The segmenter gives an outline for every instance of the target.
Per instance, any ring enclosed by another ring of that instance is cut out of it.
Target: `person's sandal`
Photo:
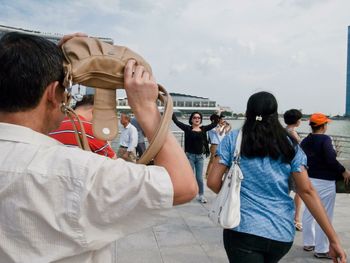
[[[318,252],[314,253],[314,257],[321,259],[332,259],[332,258],[328,252],[324,253],[316,253]]]
[[[294,220],[294,225],[296,230],[302,232],[303,229],[302,224],[301,222],[295,221]]]
[[[303,250],[309,252],[314,250],[315,248],[315,246],[305,246],[304,245]]]

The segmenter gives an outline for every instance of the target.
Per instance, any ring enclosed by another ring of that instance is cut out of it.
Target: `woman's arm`
[[[296,186],[297,193],[298,193],[311,213],[318,223],[328,238],[330,243],[329,253],[333,258],[333,262],[338,262],[336,258],[340,258],[340,263],[346,263],[346,255],[343,248],[341,246],[340,241],[336,233],[327,216],[326,212],[322,203],[316,191],[309,180],[308,175],[306,170],[303,166],[300,172],[293,172],[292,175],[294,179]]]
[[[323,146],[323,153],[327,164],[332,170],[338,172],[336,173],[342,174],[345,170],[344,166],[341,164],[339,162],[336,158],[336,152],[333,146],[331,138],[327,136],[327,139],[324,141]]]
[[[204,125],[201,127],[204,132],[205,130],[205,132],[210,130],[216,127],[218,123],[219,122],[214,122],[216,121],[212,122],[212,123],[208,125]]]
[[[290,131],[289,130],[289,134],[300,144],[301,143],[301,139],[297,132],[294,130]]]
[[[225,172],[227,171],[228,167],[224,165],[219,163],[220,157],[216,156],[213,162],[213,164],[208,175],[207,181],[207,185],[213,192],[217,193],[220,191],[222,184],[222,179]]]
[[[176,125],[177,126],[182,130],[185,131],[189,129],[190,127],[190,126],[183,123],[178,120],[175,114],[176,113],[173,113],[172,118],[173,121]]]

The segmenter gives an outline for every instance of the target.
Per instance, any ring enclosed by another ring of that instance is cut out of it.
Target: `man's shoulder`
[[[137,129],[132,123],[128,123],[130,124],[128,125],[131,130],[136,131],[137,131]]]

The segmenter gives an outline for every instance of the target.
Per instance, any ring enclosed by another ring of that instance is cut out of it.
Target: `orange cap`
[[[332,121],[325,115],[321,113],[315,113],[313,114],[312,114],[309,121],[310,121],[310,125],[312,123],[314,123],[316,126],[321,125]]]

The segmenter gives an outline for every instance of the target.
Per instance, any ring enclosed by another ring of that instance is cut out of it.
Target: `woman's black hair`
[[[291,125],[296,124],[302,117],[302,112],[296,109],[291,109],[285,112],[283,118],[284,116],[284,121],[287,125]]]
[[[269,157],[276,160],[280,158],[282,162],[291,163],[295,155],[295,147],[297,143],[282,126],[278,119],[278,115],[277,111],[278,105],[276,99],[271,93],[265,92],[259,92],[252,95],[247,102],[246,119],[242,129],[243,133],[242,139],[241,154],[247,158],[262,157]]]
[[[200,123],[202,123],[203,117],[201,113],[196,111],[197,112],[192,112],[189,118],[189,124],[192,125],[193,124],[192,119],[195,114],[201,115],[200,116]]]

